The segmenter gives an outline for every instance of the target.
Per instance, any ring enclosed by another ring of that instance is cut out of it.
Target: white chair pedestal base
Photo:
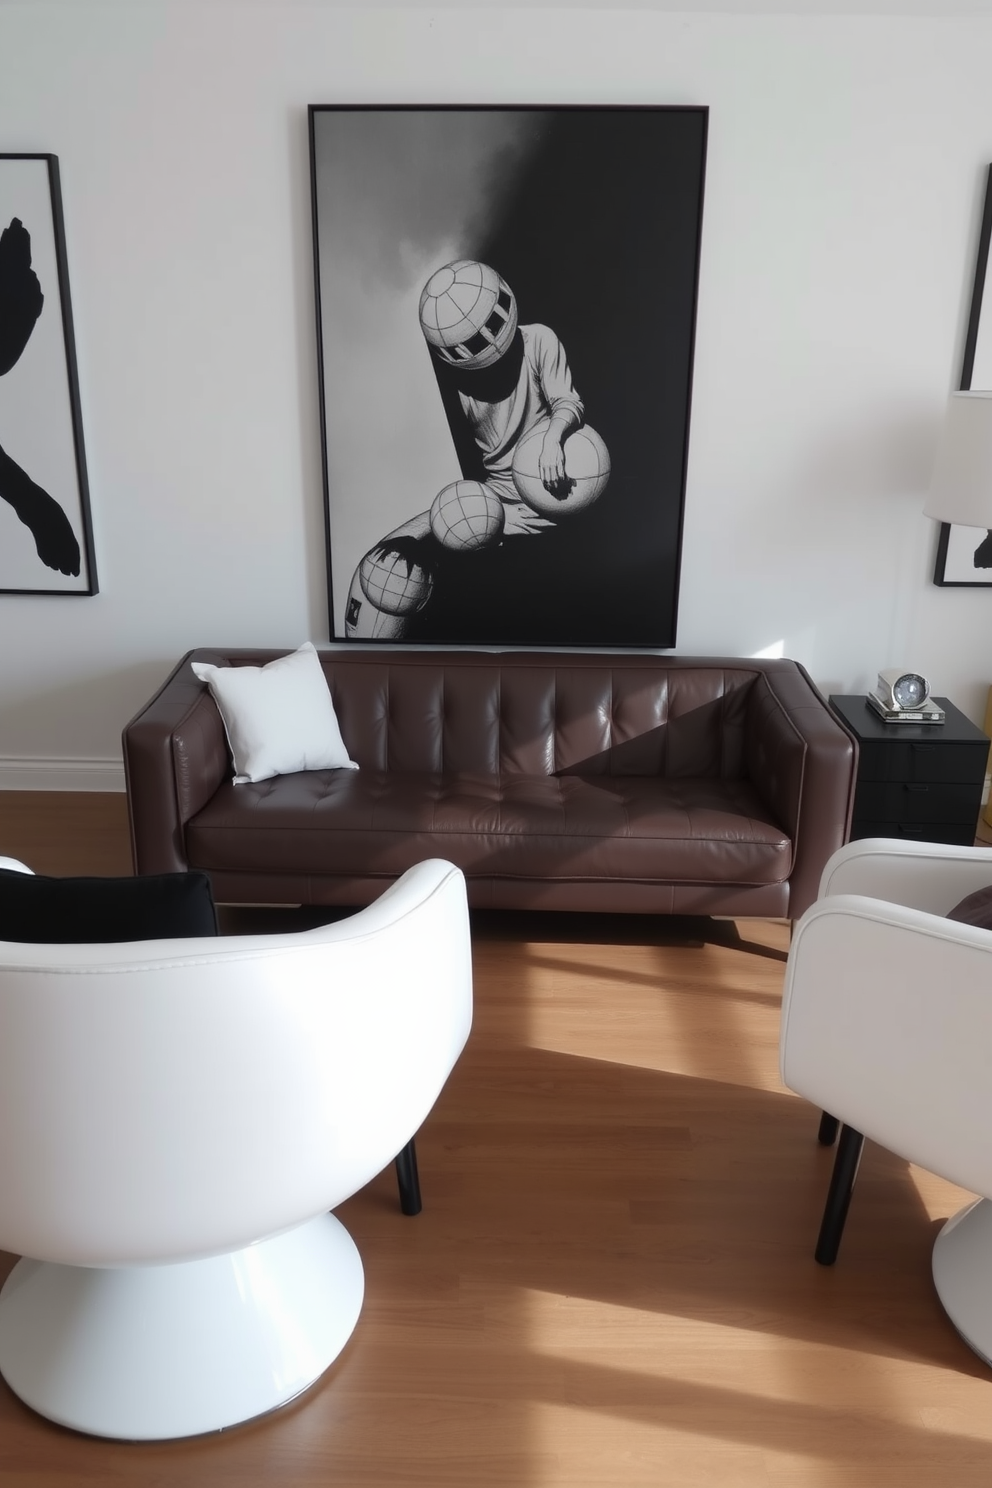
[[[23,1259],[15,1266],[0,1294],[0,1372],[16,1395],[41,1415],[82,1432],[119,1439],[146,1440],[182,1437],[223,1429],[282,1406],[312,1384],[340,1353],[357,1323],[364,1292],[364,1274],[358,1251],[344,1227],[332,1215],[321,1215],[294,1229],[236,1252],[195,1262],[116,1269],[74,1267]]]
[[[949,1219],[938,1234],[933,1250],[932,1267],[934,1282],[941,1303],[962,1339],[987,1363],[992,1364],[992,1200],[980,1199],[967,1206]]]

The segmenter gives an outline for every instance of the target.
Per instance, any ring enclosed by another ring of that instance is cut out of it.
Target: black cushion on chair
[[[0,872],[0,940],[35,943],[98,943],[213,936],[218,934],[217,916],[208,876],[196,871],[129,877],[45,877],[2,868]]]

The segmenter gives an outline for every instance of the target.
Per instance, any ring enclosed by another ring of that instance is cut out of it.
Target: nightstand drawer
[[[858,781],[949,783],[983,782],[989,745],[987,741],[947,743],[894,738],[885,740],[864,739],[860,741]]]
[[[918,823],[913,824],[881,821],[861,820],[852,824],[850,840],[855,840],[874,837],[886,837],[943,843],[966,846],[974,845],[976,824]]]
[[[958,823],[976,825],[981,806],[982,781],[964,784],[923,782],[881,782],[874,780],[859,781],[855,795],[854,818],[856,822],[867,819],[879,821],[914,823]]]

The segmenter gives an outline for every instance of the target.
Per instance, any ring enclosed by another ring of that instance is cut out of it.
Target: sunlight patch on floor
[[[972,1202],[976,1195],[916,1165],[908,1164],[908,1173],[919,1195],[922,1206],[931,1220],[946,1220]]]
[[[863,1346],[843,1347],[701,1320],[533,1290],[525,1291],[525,1309],[536,1353],[571,1372],[571,1418],[584,1413],[657,1416],[656,1429],[694,1431],[692,1402],[725,1401],[725,1408],[750,1415],[818,1412],[837,1417],[869,1413],[882,1430],[926,1427],[933,1434],[945,1432],[992,1444],[992,1413],[981,1408],[988,1400],[992,1374],[975,1377],[935,1365],[921,1368],[920,1359],[877,1358]]]
[[[527,1017],[528,1042],[534,1047],[562,1054],[766,1090],[777,1090],[777,1009],[781,991],[783,963],[721,947],[661,948],[649,945],[625,949],[621,968],[609,945],[585,946],[535,944],[527,947],[526,962],[530,992]],[[604,1020],[601,1012],[622,997],[624,1017]],[[707,1017],[702,1028],[699,1013],[703,998]]]

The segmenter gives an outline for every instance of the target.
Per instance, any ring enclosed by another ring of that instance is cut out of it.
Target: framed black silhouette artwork
[[[0,593],[93,595],[97,590],[57,156],[46,154],[0,154]]]
[[[319,379],[331,637],[358,642],[472,645],[669,647],[675,644],[708,117],[706,107],[626,106],[503,107],[311,105],[309,112]]]
[[[989,306],[984,306],[992,233],[992,164],[987,169],[984,203],[959,386],[961,391],[992,391],[992,293]],[[933,583],[943,587],[992,587],[992,533],[956,524],[940,523]]]

